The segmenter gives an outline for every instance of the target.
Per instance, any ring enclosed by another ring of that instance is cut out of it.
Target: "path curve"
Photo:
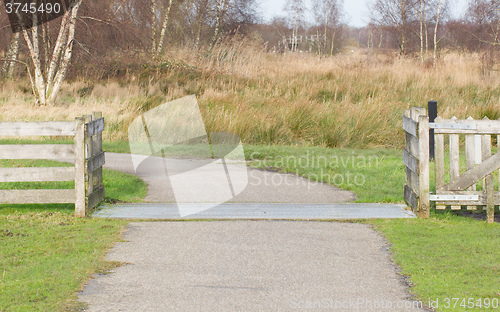
[[[249,182],[247,186],[242,193],[233,198],[230,202],[249,203],[302,203],[317,204],[340,203],[351,202],[356,200],[356,195],[351,192],[342,190],[336,187],[322,183],[314,182],[295,175],[259,170],[251,168],[247,168],[248,172]],[[163,165],[164,159],[156,157],[150,157],[139,166],[137,173],[134,169],[131,154],[124,154],[112,153],[106,152],[106,159],[105,168],[124,172],[130,174],[136,175],[148,184],[148,193],[144,201],[154,203],[170,203],[175,202],[175,199],[170,182],[165,176],[163,169]],[[182,170],[192,167],[195,160],[189,159],[177,159],[173,161],[178,167],[175,169]]]

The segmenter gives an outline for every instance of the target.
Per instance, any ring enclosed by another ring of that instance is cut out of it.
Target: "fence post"
[[[75,173],[76,171],[75,180],[75,215],[78,217],[86,217],[86,209],[85,186],[85,143],[84,145],[85,137],[85,120],[82,118],[76,118],[75,123],[75,137],[74,141],[75,155]]]
[[[425,115],[420,115],[418,119],[419,121],[419,203],[418,212],[420,218],[430,218],[430,200],[429,193],[430,189],[429,184],[429,171],[430,173],[429,164],[429,117]]]
[[[428,109],[429,121],[430,123],[434,123],[436,118],[437,118],[437,102],[435,101],[432,101],[428,102]],[[430,160],[434,160],[435,158],[435,144],[434,129],[430,129],[429,132],[429,144]]]

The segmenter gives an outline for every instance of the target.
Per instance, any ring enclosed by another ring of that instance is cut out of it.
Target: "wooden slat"
[[[72,136],[75,134],[74,127],[74,122],[0,122],[0,136]]]
[[[413,121],[413,120],[406,116],[403,116],[403,129],[408,133],[415,137],[417,137],[417,122]]]
[[[460,152],[459,139],[459,135],[453,134],[449,134],[449,151],[450,173],[450,182],[454,181],[459,177],[460,173]],[[451,209],[454,210],[458,210],[461,208],[456,206],[452,206]],[[453,117],[452,120],[456,120],[456,117]]]
[[[87,197],[87,209],[88,209],[87,213],[91,213],[94,208],[105,198],[105,188],[103,187],[99,187],[101,188],[96,189],[91,195]]]
[[[75,122],[75,128],[76,132],[75,137],[75,172],[76,170],[75,179],[75,215],[78,217],[85,217],[86,213],[85,204],[86,206],[85,189],[85,151],[84,138],[85,134],[84,127],[84,118],[77,118]]]
[[[454,181],[449,183],[438,190],[439,192],[444,191],[463,190],[469,187],[478,181],[482,179],[496,170],[500,169],[500,153],[493,155],[485,161],[464,173],[460,177]]]
[[[420,115],[419,118],[419,134],[419,181],[419,190],[418,194],[419,198],[418,203],[419,206],[418,211],[420,218],[430,218],[429,183],[430,164],[429,161],[430,154],[429,147],[429,120],[428,116]]]
[[[444,152],[444,135],[440,134],[435,134],[435,183],[436,189],[442,187],[445,183],[445,170],[444,163],[445,159]],[[442,117],[437,117],[435,121],[440,121]]]
[[[408,168],[413,172],[418,174],[419,167],[418,160],[415,156],[411,155],[405,148],[403,151],[403,162],[407,168]]]
[[[469,170],[473,168],[476,164],[476,152],[475,135],[466,135],[465,140],[465,148],[466,166],[466,170]],[[468,191],[476,191],[476,184],[474,184],[468,188]],[[469,210],[475,210],[478,208],[475,206],[467,206],[468,211]],[[468,120],[473,120],[473,118],[469,116]],[[476,147],[479,149],[479,146]]]
[[[48,181],[52,182],[63,181],[74,181],[75,177],[75,167],[56,167],[54,168],[0,168],[0,183],[9,182],[37,182]]]
[[[103,132],[105,127],[104,118],[101,118],[94,120],[87,123],[87,135],[89,136],[93,136],[95,135]]]
[[[63,159],[74,158],[74,145],[58,144],[42,144],[40,145],[0,145],[0,159],[34,159],[41,160],[39,159],[58,160]]]
[[[417,212],[418,204],[418,199],[417,195],[409,186],[405,186],[404,191],[404,198],[407,204],[412,208],[414,212]]]
[[[466,129],[435,129],[435,134],[481,134],[496,135],[500,134],[500,121],[494,120],[456,120],[450,119],[452,120],[442,120],[440,124],[449,124],[476,125],[476,129],[464,130]]]
[[[406,148],[410,154],[416,156],[419,154],[419,150],[418,145],[419,147],[419,142],[418,138],[406,133]]]
[[[75,189],[70,189],[56,190],[50,189],[52,190],[0,190],[0,204],[35,204],[68,203],[75,203]]]
[[[87,164],[87,171],[90,173],[92,173],[103,166],[104,166],[105,162],[105,154],[104,152],[100,152],[100,153],[91,158],[86,160]]]

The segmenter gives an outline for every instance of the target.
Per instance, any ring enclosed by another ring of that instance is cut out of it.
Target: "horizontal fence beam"
[[[105,162],[105,153],[103,152],[101,152],[96,155],[86,160],[87,162],[87,171],[88,173],[92,173],[96,170],[104,166]]]
[[[50,204],[75,203],[75,189],[51,189],[49,190],[0,190],[0,204]]]
[[[45,181],[50,182],[73,181],[75,180],[75,167],[57,167],[55,168],[0,168],[0,183],[11,182],[41,182]]]
[[[404,115],[403,116],[403,129],[408,133],[415,137],[418,137],[417,131],[418,125],[419,124],[410,118]]]
[[[435,195],[430,195],[432,201],[436,203],[436,205],[465,206],[487,206],[487,196],[484,192],[476,191],[447,191],[445,192],[439,192]],[[500,192],[494,192],[494,205],[500,205]],[[454,201],[453,198],[457,198]]]
[[[0,122],[0,136],[74,136],[75,132],[75,124],[72,120],[71,122]]]
[[[105,125],[104,122],[104,118],[99,118],[86,124],[87,128],[87,135],[90,136],[90,137],[103,132],[104,130]]]
[[[69,159],[74,159],[74,146],[67,144],[39,144],[37,145],[0,145],[0,159],[26,159],[39,160],[43,159],[52,160]]]
[[[431,129],[435,129],[435,134],[471,134],[496,135],[500,134],[500,121],[494,120],[472,120],[474,119],[460,120],[451,119],[447,120],[442,120],[438,123],[434,123],[429,125]]]

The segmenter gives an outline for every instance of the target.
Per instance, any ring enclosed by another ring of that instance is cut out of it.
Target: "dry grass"
[[[482,75],[480,56],[445,53],[436,68],[429,68],[413,59],[397,58],[391,55],[375,54],[359,51],[351,54],[321,59],[310,54],[276,55],[264,53],[259,46],[246,42],[235,41],[217,46],[210,54],[194,53],[186,48],[172,51],[156,69],[129,75],[121,80],[96,82],[81,80],[65,84],[55,107],[35,107],[26,82],[5,83],[0,92],[0,120],[66,120],[90,111],[102,111],[107,120],[107,140],[125,140],[128,125],[139,113],[169,100],[192,94],[197,94],[208,132],[228,131],[239,134],[247,144],[294,144],[341,147],[400,146],[402,142],[401,117],[405,109],[415,106],[425,106],[428,100],[438,100],[440,116],[465,118],[466,116],[500,118],[500,75],[494,72],[486,76]]]

